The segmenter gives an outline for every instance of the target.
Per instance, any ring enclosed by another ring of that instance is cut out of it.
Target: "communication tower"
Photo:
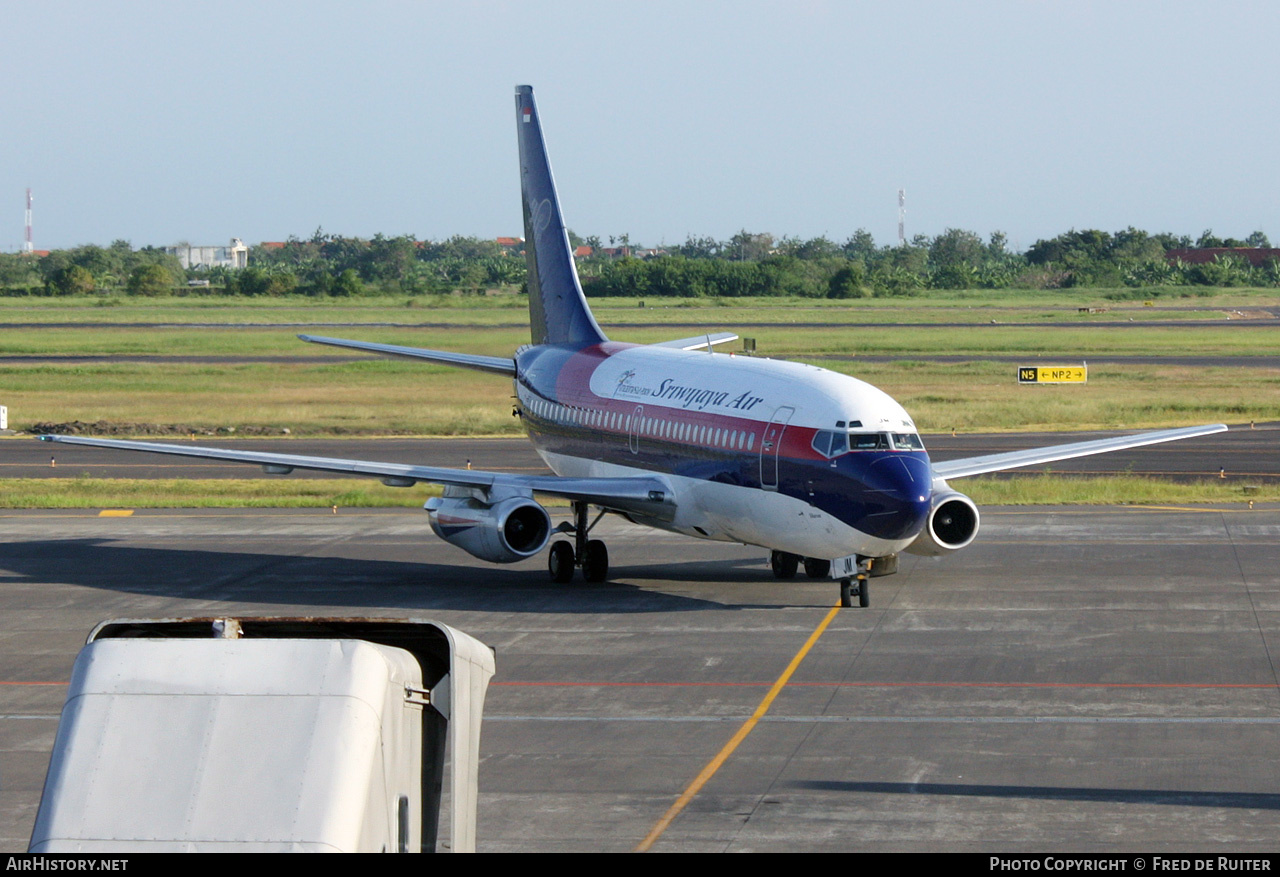
[[[900,247],[905,246],[906,241],[905,234],[905,189],[898,189],[898,244]]]
[[[32,222],[32,192],[30,188],[26,188],[26,195],[25,224],[25,236],[23,246],[23,253],[31,255],[34,251],[33,245]]]

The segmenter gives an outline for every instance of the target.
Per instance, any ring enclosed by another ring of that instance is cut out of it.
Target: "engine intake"
[[[430,499],[424,507],[428,511],[431,528],[440,538],[483,560],[499,563],[517,562],[539,553],[549,540],[552,527],[549,515],[543,507],[529,498],[508,498],[492,505],[473,498],[445,497]]]
[[[978,509],[969,497],[954,491],[948,491],[934,496],[932,505],[924,528],[918,537],[904,550],[915,555],[937,556],[964,548],[972,542],[978,532],[980,520]]]

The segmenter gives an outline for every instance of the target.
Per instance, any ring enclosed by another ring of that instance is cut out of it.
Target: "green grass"
[[[520,422],[511,416],[511,382],[488,374],[399,360],[326,364],[192,364],[110,363],[0,366],[0,380],[12,427],[24,428],[35,422],[98,421],[179,424],[195,427],[288,428],[293,435],[519,435]],[[1014,364],[977,361],[961,363],[873,363],[854,360],[819,363],[873,383],[901,402],[923,431],[994,431],[1165,427],[1200,423],[1280,420],[1280,369],[1093,364],[1087,385],[1017,385]]]
[[[598,300],[591,303],[601,324],[617,339],[647,343],[695,333],[677,322],[756,337],[760,355],[805,360],[867,380],[901,401],[923,431],[975,431],[1148,428],[1206,423],[1280,420],[1280,370],[1265,364],[1246,368],[1092,364],[1086,385],[1018,386],[1013,363],[995,363],[983,357],[1018,356],[1030,361],[1072,363],[1105,355],[1280,356],[1280,332],[1225,318],[1226,310],[1280,306],[1275,290],[1224,290],[1210,298],[1179,298],[1164,289],[1155,309],[1106,301],[1107,290],[935,292],[918,298],[837,302],[802,300],[650,300],[642,310],[635,300]],[[0,363],[0,384],[12,427],[69,420],[183,424],[198,428],[286,427],[295,435],[496,435],[520,433],[520,422],[511,416],[511,382],[491,375],[402,360],[363,361],[356,355],[298,342],[295,330],[252,324],[295,322],[449,324],[402,328],[368,325],[316,328],[316,333],[504,356],[528,340],[526,301],[521,296],[413,299],[359,299],[348,301],[252,300],[190,297],[98,306],[98,299],[0,299],[0,323],[231,323],[247,328],[30,328],[0,332],[0,355],[302,356],[351,356],[338,363],[132,362]],[[423,490],[395,490],[356,480],[110,481],[6,480],[6,507],[421,505]],[[983,504],[1109,502],[1187,503],[1239,501],[1239,489],[1217,482],[1196,487],[1138,478],[1095,480],[1030,475],[962,482]],[[792,325],[818,321],[838,323],[970,323],[961,329],[916,325],[840,330]],[[1091,324],[1131,314],[1140,325],[1115,329]],[[972,359],[954,364],[923,361],[934,353],[959,353]],[[1225,316],[1217,326],[1180,326],[1185,317]],[[1077,307],[1112,306],[1108,314],[1080,317]],[[1021,325],[1033,321],[1062,322],[1062,327],[1040,328]],[[654,323],[656,327],[609,329],[625,323]],[[871,354],[897,357],[895,362],[868,362]]]
[[[1105,505],[1128,504],[1206,504],[1280,501],[1280,484],[1264,482],[1246,494],[1242,481],[1207,479],[1191,482],[1173,482],[1145,476],[1079,477],[1044,475],[1020,475],[1006,478],[980,477],[957,481],[952,485],[969,495],[978,505]]]
[[[0,509],[56,508],[79,509],[124,508],[294,508],[420,507],[427,497],[440,492],[425,486],[407,489],[386,487],[378,483],[355,479],[100,479],[83,477],[72,479],[5,479],[5,491],[0,492]]]
[[[397,360],[320,365],[288,364],[203,365],[197,364],[107,363],[0,367],[0,381],[14,428],[24,428],[33,423],[67,421],[182,424],[194,427],[287,427],[294,435],[428,435],[511,434],[519,431],[519,421],[511,416],[511,382],[488,374]]]
[[[796,298],[647,298],[642,309],[635,298],[593,298],[590,303],[600,322],[721,323],[739,320],[789,323],[805,317],[842,322],[924,322],[937,320],[987,322],[994,316],[1002,320],[1107,320],[1122,314],[1124,319],[1178,319],[1247,308],[1275,306],[1280,297],[1275,289],[1225,289],[1197,287],[1141,290],[1137,299],[1119,301],[1108,298],[1118,291],[1110,289],[1031,290],[927,290],[914,297],[843,300]],[[188,296],[139,299],[118,295],[66,297],[0,297],[0,322],[219,323],[245,324],[334,322],[371,323],[464,322],[477,325],[526,324],[527,300],[523,295],[372,296],[347,299],[313,299],[305,297],[249,298],[194,292]],[[1108,314],[1078,315],[1079,307],[1106,307]],[[1143,297],[1153,301],[1154,308],[1143,307]],[[983,313],[994,308],[1001,314]]]

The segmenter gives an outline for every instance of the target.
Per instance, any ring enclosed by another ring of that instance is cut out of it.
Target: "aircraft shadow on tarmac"
[[[821,791],[882,794],[931,795],[1096,802],[1269,810],[1280,810],[1280,794],[1106,788],[992,785],[971,785],[947,783],[916,783],[812,781],[795,784],[800,788]]]
[[[753,608],[678,594],[656,592],[622,582],[552,584],[544,571],[368,559],[127,546],[99,538],[19,542],[0,546],[0,568],[31,581],[182,599],[272,604],[358,607],[363,609],[468,610],[545,613],[638,613]],[[681,581],[685,571],[691,581],[723,581],[729,566],[755,567],[752,562],[730,561],[663,564],[658,570],[617,567],[618,578]],[[752,571],[741,576],[746,581],[764,581],[767,573]]]

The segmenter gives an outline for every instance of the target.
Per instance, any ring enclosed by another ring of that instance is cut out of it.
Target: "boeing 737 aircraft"
[[[426,482],[444,485],[444,495],[426,502],[431,527],[438,536],[486,562],[517,562],[541,552],[556,531],[573,536],[550,544],[549,567],[552,580],[568,583],[577,567],[588,582],[604,581],[609,573],[605,543],[588,537],[599,517],[611,511],[637,523],[696,537],[754,545],[770,549],[773,573],[783,579],[794,577],[801,562],[807,575],[839,580],[842,606],[869,603],[868,577],[896,572],[899,552],[939,556],[971,544],[979,529],[979,509],[947,480],[1219,432],[1225,425],[1188,427],[938,463],[931,462],[909,414],[887,394],[860,380],[809,365],[713,353],[713,345],[738,337],[725,333],[644,346],[609,340],[595,320],[579,285],[531,87],[517,86],[516,103],[532,340],[509,359],[303,335],[306,341],[481,370],[514,379],[517,415],[553,476],[535,476],[69,436],[43,436],[49,441],[254,463],[273,475],[305,469],[373,476],[394,487]],[[555,528],[535,493],[568,499],[574,519]]]

